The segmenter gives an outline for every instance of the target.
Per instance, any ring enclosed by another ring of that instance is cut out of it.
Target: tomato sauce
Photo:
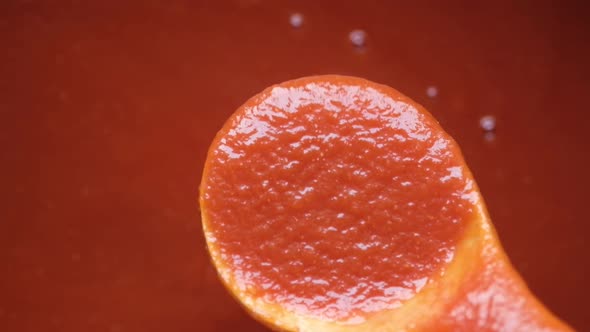
[[[590,84],[587,1],[474,2],[271,1],[254,0],[202,1],[117,1],[54,2],[6,0],[0,3],[0,129],[2,186],[0,204],[2,273],[0,277],[0,330],[25,332],[124,331],[269,331],[250,317],[220,284],[206,249],[196,198],[207,150],[223,123],[245,100],[272,84],[299,77],[321,74],[355,75],[392,86],[426,107],[458,142],[484,196],[495,226],[510,258],[535,294],[553,311],[579,331],[590,330],[587,307],[590,289],[587,285],[587,193],[590,182],[588,148],[589,116],[586,97]],[[478,122],[485,115],[494,115],[497,129],[486,136]],[[350,32],[362,29],[367,37],[360,47],[351,43]],[[409,262],[425,262],[428,268],[437,270],[436,262],[418,256]],[[302,23],[295,29],[289,20],[293,13],[301,13]],[[441,237],[452,239],[456,229]]]
[[[295,312],[327,319],[342,319],[398,306],[417,292],[453,257],[455,244],[465,224],[473,214],[473,205],[479,199],[472,182],[464,177],[464,162],[456,144],[422,108],[393,89],[356,78],[337,76],[318,76],[291,81],[269,88],[240,107],[217,136],[210,150],[202,185],[203,209],[210,235],[223,261],[231,271],[233,281],[252,293]]]

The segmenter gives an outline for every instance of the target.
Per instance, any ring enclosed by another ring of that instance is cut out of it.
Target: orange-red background
[[[587,272],[588,258],[588,158],[590,66],[588,6],[582,1],[475,2],[349,1],[287,1],[245,0],[237,1],[105,1],[83,2],[3,1],[0,5],[0,229],[0,330],[10,332],[51,331],[266,331],[248,317],[221,287],[208,260],[200,225],[196,193],[208,144],[227,117],[240,103],[270,84],[305,75],[332,73],[356,75],[395,87],[427,107],[460,144],[485,197],[507,252],[532,289],[551,309],[579,330],[589,330]],[[497,116],[496,139],[486,142],[477,121],[485,113]],[[362,52],[349,45],[348,32],[359,27],[368,33],[367,47]],[[300,30],[289,27],[289,14],[300,11],[306,19]],[[428,86],[437,86],[439,95],[430,99],[425,92]]]

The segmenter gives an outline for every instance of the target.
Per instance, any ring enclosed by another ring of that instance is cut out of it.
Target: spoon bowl
[[[551,314],[532,294],[510,263],[500,244],[480,193],[456,143],[424,108],[392,88],[355,77],[328,75],[302,78],[270,87],[243,104],[226,123],[211,145],[202,178],[200,201],[204,231],[210,255],[223,283],[254,318],[274,329],[286,331],[517,331],[569,331],[569,327]]]

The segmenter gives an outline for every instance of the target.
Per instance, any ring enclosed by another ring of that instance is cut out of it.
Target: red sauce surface
[[[227,122],[212,145],[202,185],[203,205],[211,238],[223,261],[230,269],[234,282],[273,303],[278,303],[295,312],[334,319],[350,318],[353,314],[372,312],[397,306],[423,287],[431,276],[453,257],[455,242],[472,213],[472,207],[478,197],[470,180],[464,177],[463,160],[456,145],[424,110],[392,89],[360,79],[335,76],[321,76],[291,81],[269,88],[249,101]]]
[[[590,331],[587,306],[590,295],[587,267],[590,225],[587,210],[590,181],[588,145],[590,73],[588,1],[434,1],[268,1],[264,0],[208,1],[66,1],[57,2],[0,0],[0,167],[2,182],[0,193],[0,331],[33,332],[268,331],[249,317],[221,285],[210,263],[202,233],[196,196],[208,147],[225,120],[247,99],[270,85],[303,76],[335,73],[359,76],[394,87],[426,107],[457,140],[483,194],[506,251],[533,291],[548,307],[579,331]],[[478,125],[480,116],[494,114],[498,125],[493,140],[487,140]],[[362,51],[352,46],[347,36],[355,28],[367,32],[367,44]],[[299,30],[289,26],[289,15],[299,11],[305,19]],[[439,95],[432,99],[425,93],[429,86],[437,86]]]

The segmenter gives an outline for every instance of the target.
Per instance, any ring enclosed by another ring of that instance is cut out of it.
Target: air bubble
[[[496,128],[496,121],[495,117],[490,115],[486,115],[486,116],[481,117],[479,122],[480,126],[483,130],[487,132],[491,132],[495,130]]]
[[[302,14],[298,13],[295,13],[290,16],[290,25],[294,28],[298,28],[302,26],[303,22],[304,19]]]
[[[436,86],[430,86],[426,89],[426,93],[428,97],[433,98],[437,96],[438,94],[438,90]]]
[[[357,28],[349,33],[349,39],[353,45],[357,47],[361,47],[365,45],[366,41],[366,32]]]

